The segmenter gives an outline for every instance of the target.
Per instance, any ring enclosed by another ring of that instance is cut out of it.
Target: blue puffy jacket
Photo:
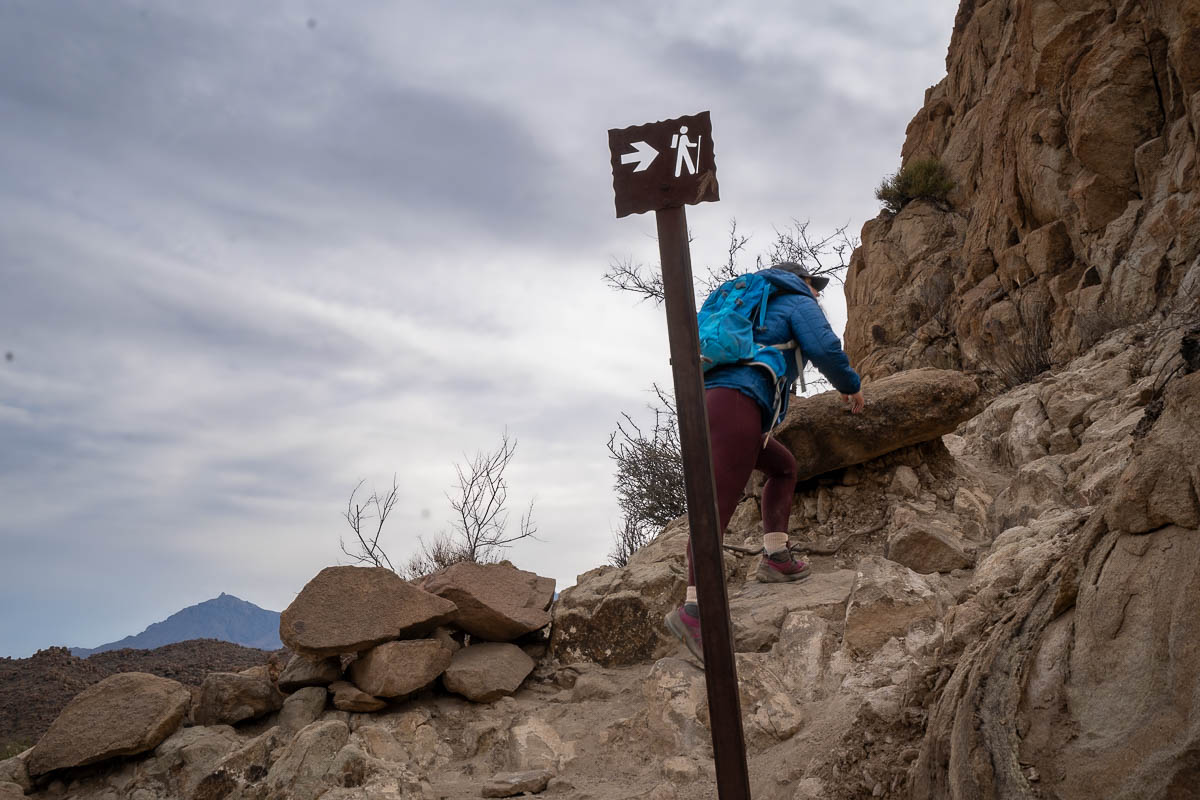
[[[812,292],[804,281],[790,272],[769,268],[758,272],[782,292],[772,296],[768,304],[765,331],[755,333],[755,340],[764,344],[779,344],[794,340],[799,344],[805,362],[813,364],[841,394],[854,394],[860,390],[860,380]],[[764,432],[771,428],[775,397],[774,386],[764,369],[736,364],[712,368],[705,375],[705,388],[725,387],[737,389],[755,400],[761,408]],[[788,364],[787,385],[782,400],[784,413],[799,371],[790,351],[785,351],[785,358]],[[705,305],[716,301],[710,296]]]

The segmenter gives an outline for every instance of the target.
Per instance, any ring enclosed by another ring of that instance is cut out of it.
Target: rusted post
[[[685,211],[682,206],[656,210],[670,349],[684,471],[691,541],[700,611],[707,691],[719,800],[749,800],[750,793],[733,644],[724,572],[703,382],[698,349],[698,328]]]

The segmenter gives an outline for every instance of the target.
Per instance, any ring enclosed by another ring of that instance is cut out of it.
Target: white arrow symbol
[[[621,164],[627,164],[637,162],[638,166],[633,171],[634,173],[646,170],[656,157],[658,155],[658,151],[646,143],[641,141],[630,143],[635,148],[636,152],[623,154],[621,157]]]

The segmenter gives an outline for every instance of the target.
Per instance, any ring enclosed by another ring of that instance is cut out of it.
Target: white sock
[[[686,588],[685,603],[697,603],[697,594],[695,586],[689,586]]]
[[[771,554],[786,550],[788,546],[788,535],[786,531],[783,532],[769,532],[764,534],[763,539],[763,546],[765,554]]]

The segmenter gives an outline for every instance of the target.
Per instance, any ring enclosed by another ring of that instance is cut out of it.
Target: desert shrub
[[[927,199],[942,203],[946,201],[949,193],[954,187],[954,183],[944,165],[937,158],[920,158],[911,160],[896,173],[883,180],[876,192],[876,197],[883,203],[886,210],[894,214],[898,212],[911,201],[917,199]]]
[[[1044,302],[1020,303],[1018,310],[1020,325],[1020,335],[1005,337],[996,348],[994,370],[1008,389],[1028,382],[1050,368],[1051,328],[1049,313]]]
[[[674,519],[686,513],[686,496],[682,458],[678,433],[677,414],[672,398],[655,384],[654,390],[659,405],[651,405],[654,416],[653,429],[643,430],[627,413],[611,435],[608,444],[609,455],[616,465],[616,483],[614,488],[623,518],[622,528],[614,534],[614,547],[609,560],[617,566],[625,566],[629,557]]]

